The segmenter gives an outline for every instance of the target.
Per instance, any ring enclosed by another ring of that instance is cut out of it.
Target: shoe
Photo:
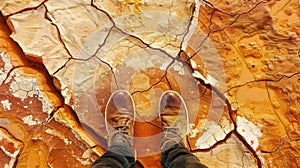
[[[133,145],[134,128],[135,112],[135,108],[134,103],[132,97],[128,91],[122,90],[117,90],[111,95],[106,106],[105,113],[105,119],[106,129],[109,137],[108,146],[110,146],[113,144],[124,144],[124,143],[129,146],[127,147],[132,147]]]
[[[162,125],[163,135],[160,146],[161,150],[166,150],[171,147],[178,143],[183,144],[183,138],[185,138],[187,131],[188,117],[188,113],[185,102],[178,92],[169,90],[163,93],[160,99],[160,103],[158,108],[159,116]]]

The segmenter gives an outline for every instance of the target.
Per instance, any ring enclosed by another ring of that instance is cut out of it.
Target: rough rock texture
[[[171,89],[179,92],[186,101],[189,112],[189,132],[185,144],[203,163],[210,167],[298,167],[300,163],[300,90],[300,2],[296,0],[224,1],[205,0],[201,1],[186,0],[178,1],[140,1],[58,0],[0,0],[0,157],[0,167],[88,167],[99,156],[104,153],[107,146],[107,137],[103,116],[106,103],[111,93],[118,89],[128,90],[132,95],[135,102],[137,116],[135,127],[135,147],[137,151],[137,160],[145,167],[160,167],[158,145],[161,138],[161,126],[157,117],[157,110],[159,98],[163,91]]]

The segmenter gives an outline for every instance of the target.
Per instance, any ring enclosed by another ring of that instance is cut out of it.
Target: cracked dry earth
[[[160,167],[158,146],[161,132],[156,112],[159,97],[164,90],[172,89],[181,93],[189,108],[190,130],[185,142],[189,150],[209,167],[282,167],[295,168],[300,166],[300,4],[299,0],[276,0],[228,1],[208,0],[153,1],[127,0],[118,1],[82,0],[0,0],[0,142],[0,167],[88,167],[99,156],[104,153],[107,146],[107,136],[104,123],[103,114],[108,98],[113,91],[119,89],[128,90],[133,96],[136,106],[135,145],[137,152],[138,167]]]

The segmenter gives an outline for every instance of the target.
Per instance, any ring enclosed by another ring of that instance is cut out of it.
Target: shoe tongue
[[[130,121],[131,117],[130,115],[127,115],[123,113],[118,114],[120,115],[115,115],[113,118],[114,123],[116,123],[113,125],[120,126],[126,126],[130,125],[127,123]]]
[[[114,126],[114,129],[118,131],[122,131],[130,133],[128,132],[130,131],[126,130],[127,128],[128,130],[129,126],[120,125],[122,126]]]
[[[117,122],[117,125],[120,126],[128,126],[128,119],[126,118],[121,118],[123,119],[119,119]]]

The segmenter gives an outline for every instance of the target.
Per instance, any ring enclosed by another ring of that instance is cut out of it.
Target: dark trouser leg
[[[91,167],[94,168],[104,168],[102,167],[111,168],[130,168],[135,167],[135,159],[132,152],[131,151],[127,146],[121,143],[119,144],[115,144],[109,147],[105,153],[95,161]]]
[[[183,144],[179,143],[176,144],[162,153],[161,162],[162,167],[165,168],[207,168],[205,165],[201,164],[199,159],[185,148]]]

